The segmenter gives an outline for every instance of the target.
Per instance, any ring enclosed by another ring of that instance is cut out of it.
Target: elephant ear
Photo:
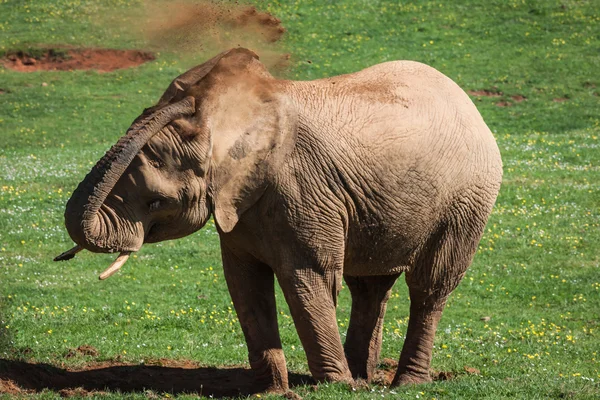
[[[220,59],[236,49],[231,49],[221,53],[209,60],[185,72],[173,80],[158,102],[159,106],[173,101],[177,101],[184,97],[187,90],[206,76],[219,61]]]
[[[213,145],[212,153],[213,171],[212,183],[215,220],[222,231],[229,232],[234,228],[243,213],[249,209],[262,195],[295,146],[297,130],[297,115],[290,99],[282,89],[282,85],[271,76],[253,52],[243,49],[235,49],[222,57],[194,93],[195,97],[204,97],[200,113],[211,133]]]

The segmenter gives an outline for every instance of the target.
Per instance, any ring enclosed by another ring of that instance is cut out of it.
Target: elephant
[[[80,249],[103,253],[120,252],[115,262],[99,277],[105,279],[121,267],[129,255],[148,243],[180,238],[198,231],[213,217],[219,237],[224,275],[247,345],[249,362],[261,391],[280,392],[288,389],[288,373],[278,329],[274,285],[277,278],[289,308],[315,381],[350,382],[372,379],[380,355],[384,315],[392,287],[403,272],[410,296],[409,324],[392,385],[428,383],[435,331],[449,295],[461,281],[476,252],[502,181],[502,163],[496,140],[467,94],[452,80],[431,67],[412,61],[395,61],[378,64],[354,73],[305,82],[274,78],[253,51],[239,47],[223,52],[174,79],[156,105],[144,110],[127,131],[94,166],[67,201],[64,225],[76,246],[55,259],[71,259]],[[352,297],[351,316],[343,345],[336,320],[337,297],[344,279]]]

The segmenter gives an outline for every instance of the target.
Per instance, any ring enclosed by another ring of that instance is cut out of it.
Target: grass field
[[[452,379],[422,386],[390,389],[379,386],[353,391],[344,385],[322,384],[316,391],[310,383],[297,385],[293,390],[305,399],[372,398],[600,398],[600,74],[600,19],[597,2],[568,0],[358,1],[273,1],[256,4],[281,19],[288,32],[279,46],[293,55],[289,78],[312,79],[353,71],[387,60],[412,59],[434,66],[468,90],[498,142],[504,161],[504,184],[473,265],[449,301],[436,337],[432,367]],[[146,106],[153,105],[171,80],[187,66],[174,55],[162,51],[156,60],[136,68],[106,73],[88,71],[19,73],[0,67],[0,377],[9,369],[31,364],[77,369],[91,363],[156,364],[160,359],[192,360],[203,366],[247,365],[246,345],[225,285],[214,223],[188,238],[143,247],[116,277],[101,283],[96,277],[112,260],[112,256],[82,253],[68,263],[52,263],[52,258],[73,245],[63,225],[64,205],[79,181]],[[0,0],[0,53],[42,45],[70,45],[130,48],[140,45],[128,32],[91,23],[108,10],[125,12],[138,3],[115,0]],[[402,278],[394,288],[385,322],[382,357],[398,359],[408,321],[408,294]],[[279,322],[289,369],[297,374],[308,374],[306,359],[282,295],[278,292]],[[150,388],[126,393],[107,391],[96,395],[110,398],[184,395]],[[348,324],[350,302],[348,289],[342,290],[337,311],[342,337]],[[49,390],[27,395],[42,398],[60,398],[60,392]],[[73,351],[84,344],[97,351]]]

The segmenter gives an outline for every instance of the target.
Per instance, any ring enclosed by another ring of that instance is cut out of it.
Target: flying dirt
[[[122,9],[110,12],[97,23],[115,27],[114,30],[140,41],[144,49],[155,52],[177,53],[185,63],[197,63],[203,61],[216,53],[235,47],[247,47],[261,55],[261,61],[269,68],[280,69],[286,66],[289,54],[283,50],[280,41],[286,31],[279,19],[267,12],[259,10],[253,6],[230,2],[204,1],[182,1],[145,0],[124,13]]]

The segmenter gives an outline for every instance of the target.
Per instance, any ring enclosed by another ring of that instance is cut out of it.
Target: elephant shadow
[[[81,370],[72,370],[64,369],[48,364],[12,360],[0,359],[0,393],[23,394],[48,390],[59,392],[63,395],[93,393],[93,392],[150,393],[193,394],[215,398],[246,396],[261,392],[261,388],[255,386],[253,382],[253,373],[250,369],[241,367],[191,367],[183,362],[179,365],[170,361],[171,366],[153,365],[131,365],[103,363],[90,366]],[[315,384],[310,375],[289,373],[290,388],[301,385]]]

